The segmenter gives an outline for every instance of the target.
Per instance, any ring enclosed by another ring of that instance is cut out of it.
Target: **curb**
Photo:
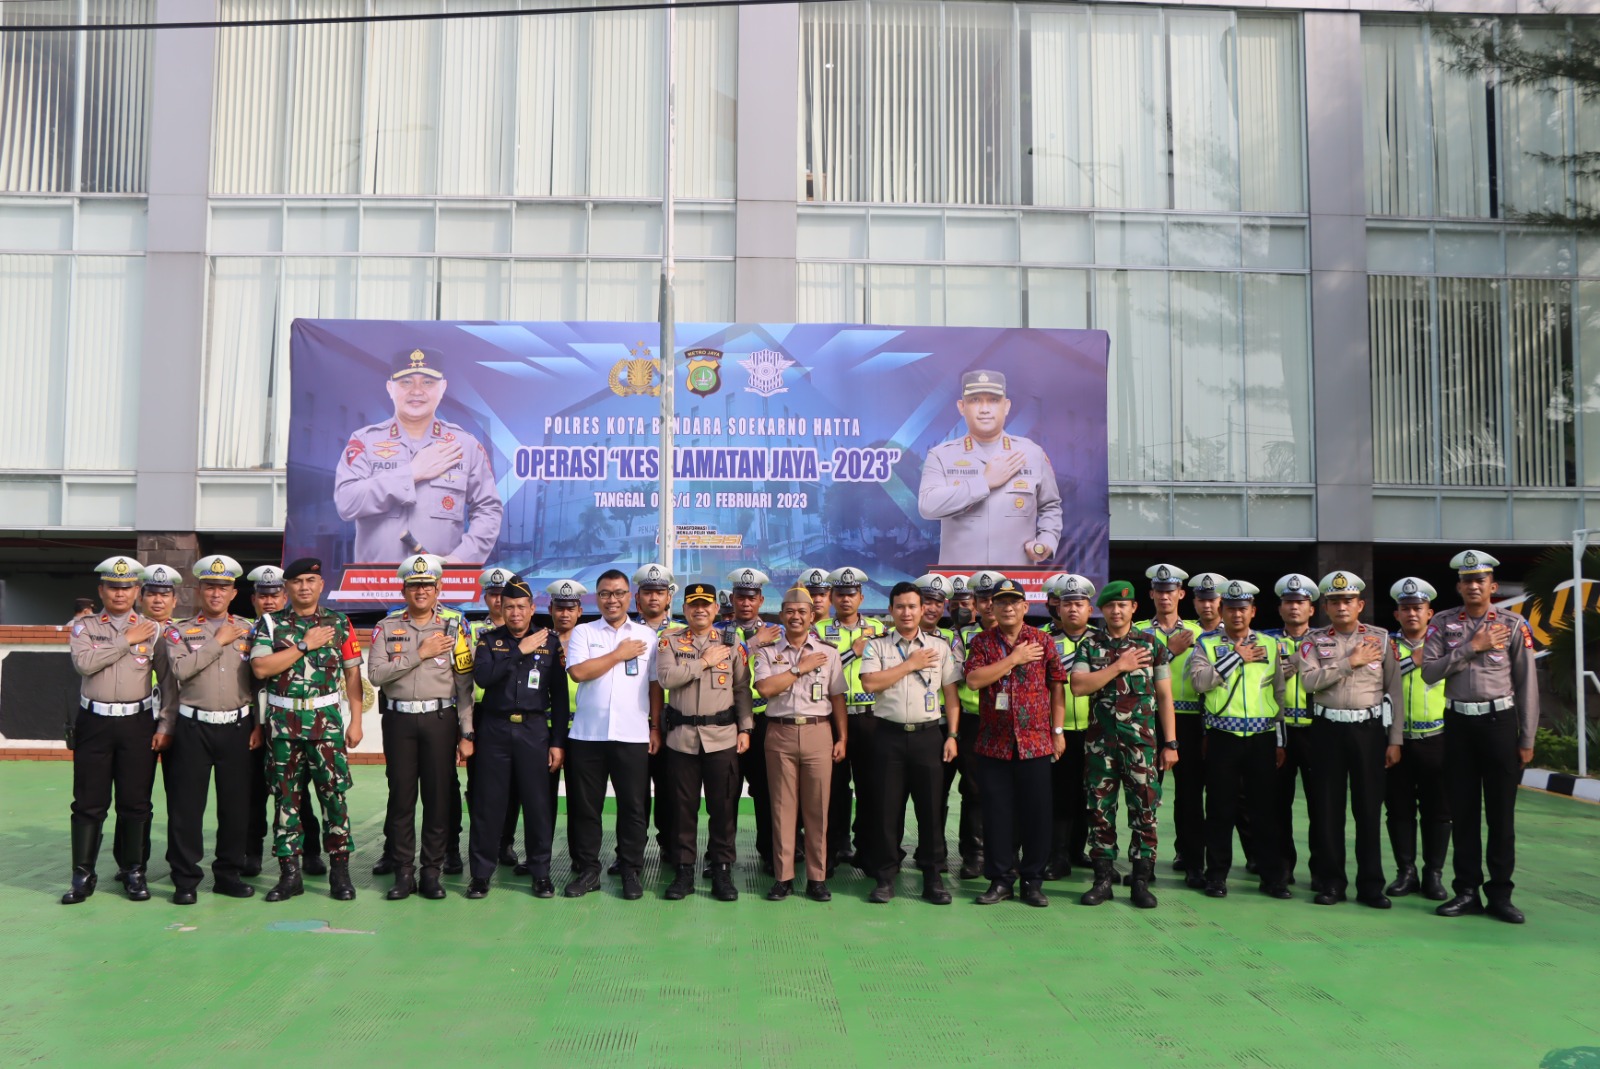
[[[1565,795],[1593,802],[1600,803],[1600,779],[1576,777],[1572,775],[1531,768],[1523,771],[1521,785],[1557,794]]]

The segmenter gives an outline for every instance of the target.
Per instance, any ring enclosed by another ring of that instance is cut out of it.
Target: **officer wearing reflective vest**
[[[152,809],[157,701],[153,692],[151,663],[158,634],[156,622],[141,617],[133,606],[145,571],[139,561],[116,555],[97,566],[102,614],[82,618],[73,624],[70,643],[72,665],[81,677],[78,705],[67,721],[66,743],[73,756],[73,798],[71,808],[72,877],[70,889],[61,897],[62,904],[78,904],[94,893],[97,883],[96,867],[104,822],[115,792],[116,819],[112,854],[125,874],[126,894],[135,901],[149,900],[143,857]]]
[[[662,564],[653,562],[638,568],[631,579],[636,589],[637,622],[653,629],[658,638],[672,630],[680,629],[685,625],[671,617],[671,599],[677,588],[676,578],[671,569]],[[654,824],[658,848],[664,856],[669,853],[676,838],[670,826],[672,808],[668,801],[670,789],[666,779],[665,752],[657,746],[648,753],[647,765],[651,791],[647,801]],[[652,720],[658,719],[667,696],[663,688],[653,682],[649,687],[649,714]],[[619,854],[608,869],[608,874],[618,875],[622,872]]]
[[[1084,855],[1089,833],[1088,802],[1085,774],[1085,745],[1092,700],[1091,695],[1074,696],[1068,688],[1064,694],[1066,713],[1064,723],[1065,750],[1052,767],[1052,851],[1045,872],[1045,880],[1061,880],[1071,875],[1073,863],[1087,868],[1090,860]],[[1052,622],[1046,631],[1056,646],[1059,658],[1069,674],[1077,658],[1079,644],[1090,631],[1090,609],[1097,590],[1086,577],[1068,572],[1048,576],[1043,586],[1048,600],[1054,599]]]
[[[1310,700],[1313,722],[1310,728],[1313,752],[1312,785],[1317,797],[1317,820],[1311,827],[1318,887],[1314,903],[1331,906],[1345,899],[1345,818],[1348,807],[1355,819],[1357,901],[1372,908],[1390,909],[1390,900],[1385,896],[1380,827],[1386,767],[1399,761],[1403,725],[1391,715],[1399,700],[1399,663],[1389,654],[1386,631],[1362,622],[1364,580],[1349,571],[1329,572],[1318,586],[1330,626],[1312,632],[1295,653],[1295,665]]]
[[[1437,915],[1453,917],[1484,912],[1507,923],[1524,923],[1524,914],[1511,903],[1515,862],[1514,812],[1522,768],[1532,759],[1539,707],[1532,633],[1526,619],[1491,604],[1498,587],[1493,572],[1499,561],[1480,550],[1464,550],[1449,563],[1457,572],[1461,607],[1440,612],[1433,619],[1424,645],[1423,678],[1428,684],[1446,683],[1446,765],[1453,822],[1452,849],[1455,897],[1436,908]],[[1487,829],[1487,852],[1480,827],[1480,812]],[[1487,896],[1487,907],[1479,897],[1480,884]],[[1483,882],[1483,862],[1487,861],[1488,881]]]
[[[746,652],[746,665],[750,679],[752,721],[748,748],[738,754],[739,775],[747,785],[752,800],[756,832],[756,848],[763,871],[772,874],[772,824],[769,787],[765,761],[766,712],[767,700],[754,689],[754,660],[757,650],[775,644],[782,634],[780,625],[767,623],[760,615],[764,600],[764,586],[771,581],[765,573],[753,567],[741,567],[729,573],[731,618],[717,626],[719,641],[731,648],[743,648]],[[815,570],[824,582],[827,574]],[[709,867],[706,871],[709,879],[713,872]]]
[[[1154,616],[1134,623],[1134,629],[1149,632],[1166,646],[1171,657],[1170,682],[1175,714],[1175,728],[1183,759],[1174,770],[1173,829],[1174,871],[1186,872],[1188,887],[1204,888],[1205,835],[1204,784],[1206,775],[1203,751],[1204,725],[1201,715],[1201,699],[1189,677],[1188,666],[1194,644],[1205,630],[1197,622],[1181,618],[1178,610],[1186,594],[1184,584],[1190,575],[1174,565],[1159,563],[1146,570]]]
[[[1390,767],[1386,773],[1385,802],[1388,835],[1397,869],[1397,879],[1386,888],[1386,894],[1397,897],[1420,891],[1427,900],[1444,901],[1449,897],[1442,884],[1442,870],[1447,856],[1452,828],[1445,768],[1444,712],[1446,703],[1444,682],[1427,685],[1421,676],[1423,649],[1437,591],[1422,578],[1405,577],[1390,587],[1399,629],[1390,634],[1391,652],[1401,668],[1401,703],[1395,715],[1404,717],[1404,760]],[[1419,811],[1420,815],[1423,864],[1420,883],[1416,864]]]
[[[1275,822],[1276,770],[1283,760],[1281,745],[1281,709],[1284,699],[1284,672],[1277,642],[1252,629],[1258,588],[1249,582],[1224,580],[1213,585],[1222,597],[1222,629],[1202,635],[1188,666],[1189,678],[1203,698],[1206,754],[1205,809],[1206,864],[1204,889],[1206,896],[1220,898],[1228,894],[1227,878],[1232,865],[1232,845],[1241,792],[1251,823],[1258,836],[1257,857],[1261,891],[1281,900],[1291,897],[1284,883]]]
[[[961,879],[977,879],[983,874],[983,846],[981,800],[974,769],[975,747],[979,720],[977,692],[968,686],[963,676],[956,689],[961,711],[958,732],[958,750],[956,760],[945,765],[945,784],[946,812],[949,807],[949,794],[958,772],[960,776],[960,810],[958,826],[958,845],[962,862],[958,874]],[[958,574],[949,577],[949,640],[958,659],[964,664],[971,639],[984,628],[974,613],[974,594],[970,577]]]
[[[887,632],[881,620],[861,616],[862,586],[869,578],[860,568],[841,567],[828,574],[833,617],[818,621],[813,628],[820,639],[838,651],[846,685],[845,703],[849,722],[849,744],[845,760],[832,776],[828,821],[829,873],[842,860],[869,873],[876,861],[869,856],[875,837],[871,821],[876,806],[873,794],[874,780],[872,746],[876,722],[870,714],[877,697],[865,691],[860,684],[860,658],[869,639]]]
[[[1293,655],[1311,631],[1309,626],[1319,594],[1315,580],[1300,573],[1291,573],[1280,578],[1273,588],[1279,599],[1279,616],[1285,626],[1262,633],[1277,640],[1286,675],[1283,715],[1285,760],[1278,774],[1277,811],[1280,849],[1287,885],[1295,884],[1294,872],[1298,858],[1294,834],[1294,805],[1298,780],[1302,782],[1307,813],[1313,827],[1317,822],[1317,811],[1310,770],[1314,750],[1309,729],[1311,718],[1303,682],[1295,668]],[[1314,840],[1310,845],[1310,868],[1313,873],[1313,891],[1319,890],[1315,880],[1317,870],[1316,845]]]

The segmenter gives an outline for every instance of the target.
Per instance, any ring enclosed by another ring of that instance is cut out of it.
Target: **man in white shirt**
[[[577,687],[565,764],[568,790],[568,836],[573,875],[563,894],[575,898],[600,888],[601,817],[609,778],[617,803],[616,839],[624,899],[637,900],[644,894],[640,879],[649,805],[649,689],[657,636],[652,628],[629,619],[630,587],[626,574],[613,568],[600,575],[595,592],[601,619],[575,626],[567,642],[568,674]]]

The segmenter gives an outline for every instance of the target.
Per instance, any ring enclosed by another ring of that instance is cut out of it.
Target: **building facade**
[[[1404,1],[1251,5],[860,2],[685,10],[676,21],[678,318],[1104,328],[1110,332],[1109,424],[1113,559],[1259,560],[1259,546],[1276,546],[1286,568],[1428,559],[1464,540],[1522,555],[1600,522],[1600,239],[1517,224],[1516,213],[1596,200],[1595,184],[1545,158],[1600,149],[1600,109],[1566,86],[1517,90],[1450,70],[1450,46]],[[663,15],[658,11],[539,14],[552,3],[521,0],[525,14],[362,23],[298,21],[352,16],[502,12],[504,0],[65,0],[0,4],[0,371],[9,385],[0,395],[0,623],[50,621],[105,549],[187,561],[201,546],[265,560],[283,526],[289,323],[295,318],[654,319],[661,240]],[[1459,0],[1447,6],[1559,44],[1569,24],[1526,5]],[[177,23],[172,29],[64,30],[43,27]]]

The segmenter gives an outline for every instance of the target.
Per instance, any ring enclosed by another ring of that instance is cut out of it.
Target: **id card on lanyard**
[[[1014,675],[1016,669],[1011,669],[999,682],[1000,691],[994,696],[994,707],[996,711],[1009,711],[1011,707],[1010,692]],[[1007,657],[1013,652],[1013,648],[1007,645],[1003,636],[996,630],[996,638],[1005,650]]]

